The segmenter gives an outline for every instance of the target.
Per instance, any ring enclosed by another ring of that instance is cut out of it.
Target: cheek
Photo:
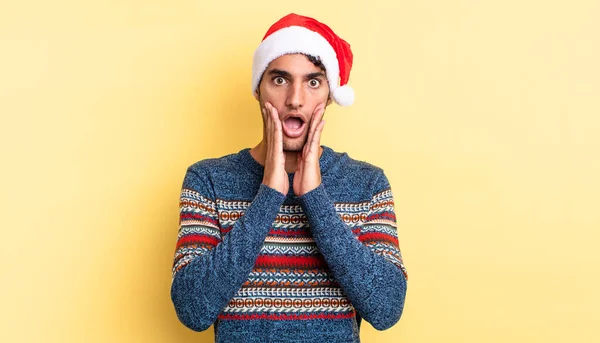
[[[330,89],[328,83],[326,83],[319,87],[319,88],[314,90],[314,95],[320,99],[327,99],[329,95],[330,91]]]
[[[314,90],[311,95],[312,103],[313,101],[313,106],[317,107],[316,106],[321,103],[326,103],[329,97],[329,89],[327,86],[326,88],[322,88],[317,90]]]
[[[286,94],[284,89],[275,89],[268,87],[262,87],[259,99],[263,103],[268,102],[274,106],[278,109],[280,109],[280,106],[285,106]]]

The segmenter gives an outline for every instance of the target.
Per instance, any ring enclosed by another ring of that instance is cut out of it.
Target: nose
[[[303,87],[301,82],[295,82],[292,86],[288,88],[288,92],[286,101],[286,105],[290,108],[298,109],[302,107],[304,103],[305,94],[304,93],[305,91]]]

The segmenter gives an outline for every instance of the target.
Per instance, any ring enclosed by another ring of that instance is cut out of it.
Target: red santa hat
[[[350,106],[354,100],[354,90],[347,85],[353,60],[352,52],[349,44],[338,36],[326,25],[312,18],[298,15],[293,13],[282,18],[270,27],[254,54],[252,72],[252,93],[256,91],[263,74],[270,62],[278,57],[288,54],[301,53],[311,55],[319,58],[325,67],[331,93],[335,102],[343,106]]]

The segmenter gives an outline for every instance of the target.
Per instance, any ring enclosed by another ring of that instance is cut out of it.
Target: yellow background
[[[260,140],[260,114],[250,91],[251,55],[272,22],[292,11],[321,19],[351,43],[356,58],[350,81],[358,96],[352,108],[329,107],[322,144],[385,168],[396,198],[401,247],[410,276],[405,311],[398,325],[381,333],[364,324],[363,342],[598,342],[599,303],[600,155],[600,1],[433,1],[301,1],[292,6],[280,1],[177,1],[154,0],[58,1],[3,1],[0,7],[0,142],[2,168],[0,181],[1,241],[0,342],[212,342],[212,329],[198,334],[178,323],[169,296],[171,266],[177,231],[179,189],[187,166],[200,159],[233,153]]]

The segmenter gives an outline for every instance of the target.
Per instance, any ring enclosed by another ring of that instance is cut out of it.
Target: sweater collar
[[[239,151],[238,155],[241,164],[247,168],[260,175],[263,175],[264,171],[264,167],[254,159],[250,153],[250,148],[246,148]],[[323,151],[319,159],[320,170],[322,175],[326,174],[328,168],[331,163],[335,158],[336,153],[330,148],[322,144]],[[288,173],[288,175],[292,175],[295,173]]]

